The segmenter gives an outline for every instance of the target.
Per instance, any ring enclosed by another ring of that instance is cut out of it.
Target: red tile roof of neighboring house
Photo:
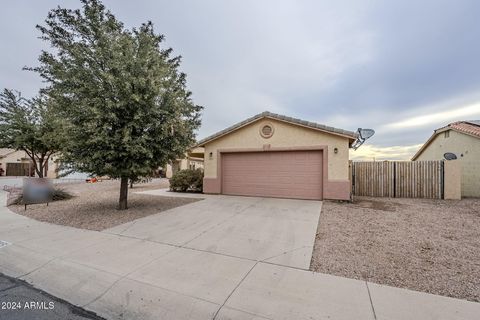
[[[448,125],[435,130],[433,134],[421,148],[417,152],[412,158],[414,161],[423,151],[430,143],[435,137],[438,133],[444,132],[448,130],[452,130],[469,135],[480,138],[480,120],[472,120],[470,121],[459,121],[448,124]]]
[[[473,123],[475,122],[464,121],[460,121],[458,122],[452,123],[447,126],[454,130],[464,133],[472,135],[480,138],[480,125]]]

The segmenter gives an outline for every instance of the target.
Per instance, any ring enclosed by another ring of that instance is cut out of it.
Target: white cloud
[[[362,145],[359,149],[350,151],[350,159],[360,161],[367,161],[398,160],[410,160],[415,153],[415,152],[419,150],[422,144],[417,144],[415,145],[403,146],[381,147],[373,145]]]
[[[415,127],[420,127],[442,123],[445,125],[451,122],[461,120],[465,120],[469,117],[480,117],[480,103],[476,103],[474,104],[454,109],[452,110],[444,111],[408,118],[400,121],[387,124],[384,128],[389,129],[398,130]]]

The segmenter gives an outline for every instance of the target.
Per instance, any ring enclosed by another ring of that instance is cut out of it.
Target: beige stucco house
[[[448,152],[453,153],[456,155],[461,165],[461,188],[463,197],[480,197],[480,120],[474,121],[461,121],[452,123],[444,127],[435,130],[433,134],[413,157],[412,160],[437,160],[444,159],[444,154]]]
[[[204,160],[204,193],[216,194],[296,198],[301,199],[332,199],[349,200],[351,185],[349,179],[349,148],[356,138],[356,133],[268,112],[264,112],[199,141],[197,147],[205,147]]]
[[[13,149],[4,148],[0,148],[0,166],[3,170],[2,176],[24,176],[33,175],[35,172],[33,166],[30,159],[27,154],[23,151],[17,151]],[[45,168],[46,174],[45,176],[49,178],[56,178],[57,174],[56,170],[57,166],[55,162],[51,159],[48,163],[47,167]]]
[[[191,169],[204,169],[204,148],[200,147],[194,147],[186,152],[184,159],[178,159],[174,161],[170,164],[167,164],[165,168],[165,174],[167,178],[171,178],[176,172],[180,170]]]

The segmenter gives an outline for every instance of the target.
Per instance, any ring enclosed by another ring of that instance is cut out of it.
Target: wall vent
[[[261,136],[264,138],[269,138],[273,135],[274,131],[274,129],[273,125],[269,124],[265,124],[261,127],[260,132]]]

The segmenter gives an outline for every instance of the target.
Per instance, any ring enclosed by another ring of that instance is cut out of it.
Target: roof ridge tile
[[[199,146],[235,130],[247,124],[255,121],[260,118],[269,117],[278,120],[288,122],[293,124],[302,125],[314,129],[320,129],[331,133],[343,135],[353,139],[357,138],[355,132],[341,129],[314,122],[309,121],[291,117],[274,113],[267,111],[262,111],[264,112],[255,115],[233,125],[215,133],[205,138],[200,140],[195,146]]]

